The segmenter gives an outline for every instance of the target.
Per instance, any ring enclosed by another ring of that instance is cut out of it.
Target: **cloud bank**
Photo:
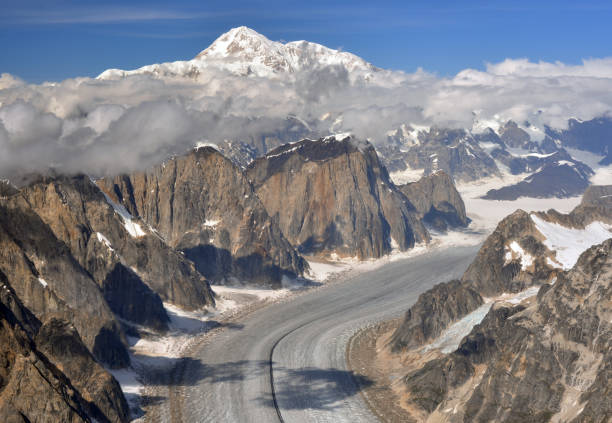
[[[97,176],[145,168],[162,161],[174,154],[181,154],[203,141],[216,143],[225,140],[252,142],[264,136],[286,130],[287,116],[292,114],[309,123],[313,133],[325,134],[330,129],[339,132],[350,131],[375,143],[385,143],[387,132],[404,124],[468,128],[477,131],[496,126],[510,119],[520,123],[528,121],[535,129],[532,133],[537,135],[545,125],[563,129],[571,116],[585,120],[608,114],[612,109],[612,58],[586,60],[578,65],[511,59],[486,65],[485,70],[467,69],[450,78],[441,78],[421,70],[414,73],[380,71],[366,78],[356,78],[342,66],[329,66],[271,78],[237,76],[221,70],[212,68],[196,80],[185,78],[160,79],[149,75],[136,75],[116,80],[80,78],[38,85],[28,84],[9,74],[0,75],[0,176],[39,172],[51,167],[63,172],[83,172]]]

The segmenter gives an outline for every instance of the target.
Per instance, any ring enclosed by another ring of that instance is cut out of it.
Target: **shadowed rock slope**
[[[441,170],[437,172],[423,177],[417,181],[396,187],[404,194],[419,213],[423,221],[439,231],[445,231],[450,227],[464,227],[468,225],[469,221],[466,215],[465,205],[450,176]]]
[[[348,137],[341,139],[327,137],[317,141],[307,140],[282,146],[257,159],[249,165],[246,171],[259,197],[274,220],[278,224],[289,241],[303,252],[319,254],[335,253],[341,256],[356,256],[361,259],[379,257],[389,252],[395,247],[405,251],[417,242],[428,240],[429,235],[420,220],[418,212],[397,189],[390,180],[386,169],[382,166],[374,149],[368,142],[360,144]]]
[[[119,176],[98,181],[98,185],[115,201],[121,204],[133,215],[141,218],[158,232],[169,245],[181,251],[195,263],[197,269],[210,280],[221,282],[234,278],[243,282],[251,282],[279,286],[284,275],[291,277],[302,275],[307,266],[306,262],[291,246],[276,223],[272,221],[241,170],[212,147],[202,147],[195,150],[184,156],[174,158],[145,172]]]
[[[162,300],[187,309],[196,309],[214,303],[213,296],[207,281],[184,256],[171,248],[143,222],[134,219],[117,205],[112,203],[88,177],[82,175],[71,177],[45,178],[22,189],[21,194],[32,208],[49,226],[57,237],[66,243],[74,256],[100,286],[109,304],[115,313],[127,320],[159,329],[165,328],[168,319],[162,304]]]
[[[52,231],[29,206],[21,195],[16,195],[0,201],[0,269],[11,282],[19,298],[30,311],[42,322],[53,316],[61,318],[74,324],[88,349],[101,361],[113,367],[121,367],[129,364],[129,357],[124,344],[124,339],[121,327],[109,307],[99,286],[73,256],[66,244],[57,239]]]
[[[542,286],[536,298],[518,305],[502,304],[494,306],[479,325],[475,326],[456,351],[433,360],[404,377],[408,403],[412,406],[417,420],[431,419],[435,421],[448,422],[608,422],[612,420],[612,403],[609,396],[612,391],[612,308],[609,301],[612,296],[612,239],[584,251],[573,269],[559,274],[555,284]]]
[[[541,162],[535,171],[520,182],[497,189],[489,190],[483,198],[491,200],[515,200],[521,197],[544,198],[567,198],[582,194],[590,184],[589,180],[594,173],[588,166],[574,159],[564,150],[560,150],[543,159],[534,159]]]
[[[391,344],[393,350],[398,351],[416,347],[439,336],[446,327],[483,304],[482,297],[492,297],[505,293],[517,293],[531,286],[554,281],[560,272],[573,266],[579,252],[591,244],[581,247],[581,240],[594,237],[599,242],[612,236],[612,232],[603,225],[612,225],[612,197],[605,194],[612,189],[609,185],[587,189],[581,204],[568,214],[561,214],[552,209],[545,213],[529,213],[519,210],[503,219],[492,234],[488,237],[459,282],[438,285],[420,296],[416,303],[406,314],[403,321],[394,334]],[[567,251],[574,249],[578,252],[573,260],[568,261]],[[558,241],[550,240],[546,237],[561,236],[565,245],[558,245]]]
[[[84,345],[73,327],[64,321],[52,317],[43,324],[20,302],[4,274],[0,272],[0,420],[4,422],[78,422],[82,421],[125,422],[129,421],[129,409],[116,380],[96,362]]]

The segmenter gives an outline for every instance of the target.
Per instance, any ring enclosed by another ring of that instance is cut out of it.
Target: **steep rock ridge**
[[[520,170],[523,162],[524,170],[533,170],[533,165],[538,166],[536,170],[519,183],[488,191],[483,198],[494,200],[515,200],[520,197],[545,198],[555,197],[560,198],[571,197],[581,194],[590,184],[589,179],[595,173],[588,166],[574,159],[563,149],[548,155],[530,154],[519,160],[512,159],[510,164],[515,170]]]
[[[414,169],[424,169],[425,176],[440,170],[450,175],[457,181],[471,181],[490,176],[499,176],[500,172],[495,162],[487,152],[482,148],[478,139],[466,130],[437,128],[424,128],[407,132],[393,144],[387,146],[382,152],[386,164],[390,156],[393,170],[403,170],[407,167]]]
[[[504,126],[499,129],[499,135],[502,142],[508,147],[529,150],[537,149],[537,144],[533,141],[532,141],[530,136],[525,130],[521,128],[513,121],[508,121]]]
[[[572,211],[571,216],[574,225],[579,227],[595,220],[603,222],[608,224],[612,224],[612,215],[609,210],[612,210],[612,185],[597,185],[588,187],[583,196],[581,203]]]
[[[306,262],[293,248],[284,236],[276,223],[272,221],[241,170],[212,147],[201,147],[184,156],[174,158],[148,171],[131,175],[124,175],[98,181],[99,186],[115,201],[123,205],[134,216],[138,216],[158,231],[169,245],[184,252],[185,256],[194,262],[198,270],[210,280],[219,281],[235,278],[243,282],[251,282],[279,286],[284,275],[292,277],[302,275],[307,266]]]
[[[120,326],[107,304],[99,287],[89,274],[78,263],[66,245],[57,239],[51,230],[29,206],[21,196],[16,195],[0,202],[0,269],[12,283],[14,289],[22,302],[42,322],[53,316],[59,317],[73,323],[88,348],[96,358],[113,367],[121,367],[129,364],[129,357],[123,342],[123,334]]]
[[[439,421],[510,422],[515,421],[538,422],[605,422],[612,419],[612,404],[609,400],[609,393],[612,389],[612,310],[609,299],[612,295],[612,239],[585,251],[572,270],[560,273],[556,283],[542,287],[535,300],[515,306],[504,304],[493,307],[479,325],[475,326],[456,351],[429,362],[420,369],[411,372],[403,379],[410,403],[426,417]]]
[[[600,188],[592,187],[582,204],[567,215],[551,210],[545,213],[527,213],[519,209],[501,221],[495,230],[486,240],[473,261],[463,275],[460,284],[454,286],[452,292],[444,285],[433,288],[431,293],[423,294],[406,314],[392,339],[391,348],[396,351],[417,347],[435,338],[453,322],[478,308],[483,303],[474,300],[469,293],[473,290],[483,297],[493,297],[506,293],[518,293],[531,286],[554,281],[562,270],[570,269],[575,263],[580,253],[589,247],[612,236],[612,197],[606,197],[605,193],[612,189],[608,185]],[[429,330],[430,321],[436,322]]]
[[[295,142],[311,136],[316,133],[309,125],[308,123],[294,115],[289,115],[284,119],[278,119],[274,125],[267,125],[275,128],[258,134],[246,136],[237,142],[225,140],[216,145],[223,155],[232,160],[242,168],[244,168],[257,157],[272,149],[289,142]]]
[[[170,247],[145,224],[134,219],[116,205],[111,205],[101,190],[85,175],[70,177],[45,178],[22,189],[21,193],[28,203],[51,228],[56,236],[67,244],[75,257],[101,287],[109,304],[115,313],[130,321],[164,330],[168,319],[162,304],[162,300],[190,310],[197,309],[209,304],[214,304],[213,295],[207,282],[196,270],[192,263]]]
[[[531,152],[523,154],[511,154],[508,150],[500,148],[496,148],[491,152],[491,156],[507,167],[512,174],[516,175],[524,173],[534,173],[546,167],[563,164],[566,162],[572,163],[588,172],[590,168],[584,164],[574,159],[565,149],[557,148],[552,152],[547,153]]]
[[[559,213],[554,210],[549,210],[547,213],[548,220],[569,228],[584,228],[594,221],[601,222],[608,225],[612,225],[612,190],[612,185],[590,186],[585,193],[580,204],[569,214],[563,214]]]
[[[360,258],[379,257],[391,251],[397,242],[397,248],[404,250],[412,247],[414,243],[428,240],[429,236],[416,211],[390,180],[386,170],[381,164],[373,147],[368,143],[361,144],[347,136],[338,138],[331,136],[315,141],[309,139],[279,147],[251,163],[246,172],[263,204],[290,242],[303,252],[326,254],[336,253],[341,256],[356,256]]]
[[[110,373],[105,370],[94,358],[82,342],[80,337],[74,326],[65,321],[50,317],[41,327],[34,339],[37,349],[44,354],[69,378],[72,385],[80,391],[81,395],[90,402],[88,412],[95,416],[101,414],[98,420],[103,420],[102,416],[112,422],[119,422],[128,420],[129,408],[119,384]]]
[[[390,340],[393,352],[397,352],[401,350],[415,348],[440,335],[450,322],[456,321],[484,303],[483,297],[467,283],[456,280],[450,282],[438,284],[431,289],[420,295],[415,305],[408,310],[404,317],[403,323],[395,332]]]
[[[554,139],[559,139],[565,146],[591,152],[605,157],[599,163],[603,165],[608,165],[612,163],[612,126],[612,119],[609,117],[600,117],[587,121],[582,121],[575,119],[570,119],[568,123],[568,129],[564,130],[554,130],[547,127],[547,134]]]
[[[0,180],[0,198],[7,197],[13,195],[17,192],[18,192],[17,188],[12,185],[8,180]]]
[[[39,321],[18,299],[4,274],[0,272],[0,364],[0,420],[7,422],[52,421],[74,422],[85,421],[128,422],[129,414],[126,402],[117,382],[96,362],[83,344],[72,327],[68,336],[63,336],[67,331],[57,331],[59,327],[69,328],[65,322],[53,319],[41,326]],[[48,350],[33,338],[38,334],[42,341],[52,346],[53,351]]]
[[[422,178],[416,182],[398,186],[397,188],[405,195],[420,214],[424,222],[429,224],[438,230],[445,231],[449,227],[464,227],[468,225],[468,220],[465,209],[465,205],[460,195],[457,190],[451,177],[442,170]]]
[[[462,281],[469,281],[478,292],[485,296],[494,296],[506,292],[514,293],[524,290],[534,282],[547,282],[555,276],[555,268],[550,265],[553,255],[542,242],[542,237],[530,215],[522,210],[517,211],[503,219],[492,234],[488,237],[475,258],[462,277]]]

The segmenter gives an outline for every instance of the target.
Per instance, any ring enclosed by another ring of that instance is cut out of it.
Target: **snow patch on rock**
[[[556,267],[560,267],[565,270],[571,269],[576,263],[580,255],[585,251],[592,246],[600,243],[612,237],[612,226],[598,221],[590,223],[584,229],[570,228],[555,223],[547,222],[533,213],[529,216],[535,224],[537,229],[545,238],[544,245],[556,254]]]
[[[96,232],[96,234],[98,241],[105,245],[109,250],[114,251],[110,242],[104,235],[99,232]]]
[[[524,300],[537,295],[540,286],[534,286],[515,294],[503,294],[497,297],[485,299],[485,303],[447,328],[436,340],[424,347],[424,351],[437,349],[446,354],[456,351],[464,337],[468,335],[476,325],[480,324],[494,304],[500,302],[505,302],[513,304],[518,304]]]
[[[102,191],[108,204],[112,206],[115,212],[120,215],[123,220],[123,224],[125,228],[132,237],[137,238],[146,235],[146,233],[139,224],[134,221],[132,216],[123,205],[115,203],[107,194]]]
[[[533,265],[533,256],[526,252],[524,250],[516,241],[512,241],[506,248],[507,251],[505,255],[505,264],[509,263],[515,259],[519,259],[521,263],[521,270],[524,271],[529,267]]]

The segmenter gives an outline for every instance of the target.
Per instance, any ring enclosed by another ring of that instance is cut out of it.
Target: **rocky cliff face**
[[[396,134],[395,139],[381,148],[385,163],[389,165],[393,171],[403,170],[407,167],[414,169],[423,169],[425,175],[441,170],[450,175],[457,181],[471,181],[490,176],[499,176],[500,172],[494,160],[481,147],[479,138],[464,130],[432,128],[427,130],[413,131],[407,131],[399,140]]]
[[[446,231],[448,227],[464,227],[468,225],[468,220],[465,209],[465,205],[460,195],[457,190],[451,177],[443,171],[440,171],[424,177],[416,182],[398,186],[397,188],[405,195],[421,216],[421,219],[426,223],[441,231]]]
[[[439,284],[426,292],[420,295],[414,306],[405,314],[403,322],[393,335],[391,342],[392,350],[396,352],[405,349],[415,348],[440,335],[450,322],[456,321],[484,303],[482,296],[466,283],[456,280],[446,283]]]
[[[583,226],[594,220],[602,221],[608,224],[612,224],[612,215],[609,210],[612,210],[612,185],[590,186],[584,193],[581,203],[574,209],[570,215],[572,220],[572,224],[576,226]]]
[[[40,322],[18,299],[4,274],[0,274],[0,420],[7,422],[28,422],[32,421],[49,422],[61,421],[66,422],[94,421],[109,422],[126,422],[130,419],[127,405],[119,386],[110,374],[97,364],[72,327],[65,322],[53,318],[41,326]]]
[[[0,201],[0,269],[11,282],[18,296],[27,308],[42,322],[51,317],[58,317],[73,323],[89,350],[101,361],[113,367],[121,367],[129,364],[129,357],[123,342],[123,335],[119,324],[108,305],[98,285],[72,255],[66,244],[58,240],[51,230],[29,206],[22,196],[17,195]]]
[[[279,147],[251,163],[247,169],[247,175],[269,213],[290,242],[303,252],[321,254],[335,253],[341,256],[356,256],[360,258],[380,257],[396,247],[403,250],[413,247],[414,243],[427,240],[429,236],[419,219],[418,213],[390,180],[386,170],[381,164],[373,147],[368,144],[360,144],[348,137],[341,139],[327,137],[317,141],[307,140]]]
[[[513,148],[517,148],[527,150],[537,149],[537,144],[531,140],[531,138],[527,132],[519,127],[514,121],[508,121],[504,126],[499,129],[500,140],[507,146]]]
[[[414,406],[415,415],[437,421],[510,422],[516,421],[535,422],[604,422],[612,420],[612,404],[609,399],[612,383],[612,311],[609,300],[612,295],[612,239],[585,251],[573,269],[560,273],[555,285],[545,285],[534,300],[519,305],[503,304],[492,308],[481,324],[477,325],[454,352],[429,362],[422,368],[412,372],[403,379],[408,396],[408,402]]]
[[[484,297],[493,297],[506,293],[517,293],[531,286],[554,281],[562,270],[567,270],[575,264],[579,254],[591,245],[612,237],[612,198],[605,195],[612,187],[593,187],[586,193],[581,205],[567,215],[551,210],[545,213],[528,213],[518,210],[501,221],[495,230],[486,240],[462,277],[461,282],[451,290],[445,285],[439,285],[420,297],[415,305],[410,309],[393,337],[391,348],[396,351],[413,348],[435,338],[453,322],[473,311],[481,305],[482,301],[475,300],[469,293],[473,291]]]
[[[484,296],[492,296],[507,292],[520,292],[535,282],[546,282],[552,279],[556,273],[555,268],[549,264],[554,256],[542,242],[542,235],[538,232],[535,224],[530,214],[518,209],[499,223],[496,229],[487,239],[462,277],[462,281],[469,281],[474,288]]]
[[[15,187],[7,180],[0,180],[0,198],[4,197],[8,197],[15,194],[18,191],[16,187]]]
[[[574,119],[568,120],[568,130],[554,130],[548,127],[547,132],[551,138],[560,140],[566,146],[595,153],[604,157],[600,163],[604,165],[610,164],[612,159],[612,138],[609,136],[612,131],[612,119],[609,117],[601,117],[586,121],[581,121]]]
[[[566,151],[562,149],[548,155],[532,154],[518,158],[506,152],[509,158],[504,156],[497,149],[492,153],[495,157],[506,162],[513,174],[524,172],[534,172],[517,184],[510,185],[497,189],[490,190],[483,198],[494,200],[515,200],[520,197],[545,198],[555,197],[560,198],[570,197],[582,194],[590,184],[589,178],[595,173],[588,166],[572,158]]]
[[[213,296],[208,283],[185,257],[171,248],[143,222],[136,220],[105,196],[99,188],[86,176],[45,178],[22,189],[20,193],[32,208],[49,226],[57,237],[66,243],[74,256],[100,286],[112,310],[126,320],[160,329],[164,328],[168,319],[162,304],[162,300],[187,309],[196,309],[214,303]]]
[[[203,147],[195,150],[185,156],[174,158],[146,172],[119,176],[98,181],[99,186],[115,201],[123,206],[134,216],[141,218],[158,232],[169,245],[181,251],[195,263],[197,270],[211,280],[219,282],[234,278],[242,282],[252,282],[279,286],[284,275],[294,277],[303,273],[307,265],[287,240],[276,223],[272,221],[246,178],[238,167],[211,147]]]

